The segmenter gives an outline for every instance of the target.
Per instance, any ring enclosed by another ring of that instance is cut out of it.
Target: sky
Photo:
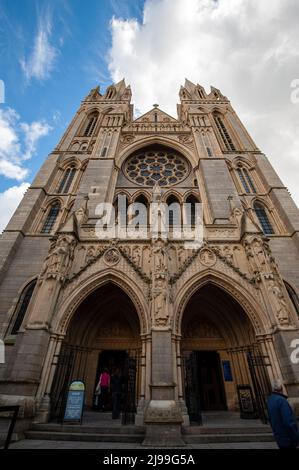
[[[234,108],[261,150],[267,155],[295,200],[299,204],[299,74],[299,0],[179,0],[53,0],[0,0],[0,232],[4,228],[44,160],[55,147],[83,99],[91,89],[99,84],[102,93],[110,83],[124,79],[131,85],[136,115],[148,111],[154,103],[159,103],[160,108],[176,117],[179,89],[186,77],[209,90],[211,85],[220,89],[231,101]]]

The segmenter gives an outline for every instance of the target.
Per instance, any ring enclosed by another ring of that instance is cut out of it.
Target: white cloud
[[[58,51],[50,42],[50,40],[52,29],[52,20],[49,11],[48,11],[39,16],[38,29],[34,40],[34,44],[31,53],[27,59],[23,58],[20,62],[23,71],[27,80],[34,78],[41,80],[48,78],[54,66]]]
[[[3,231],[21,200],[29,186],[29,183],[24,182],[18,186],[14,186],[1,193],[0,194],[0,205],[1,209],[0,214],[0,233]]]
[[[113,18],[111,23],[112,39],[109,68],[114,82],[124,77],[132,87],[134,104],[143,112],[151,108],[153,103],[158,102],[161,108],[174,115],[180,85],[184,82],[185,77],[206,87],[214,85],[230,98],[234,107],[261,149],[266,153],[291,191],[295,199],[299,203],[298,175],[299,171],[299,106],[291,103],[291,82],[299,76],[299,31],[298,26],[299,4],[297,0],[218,0],[146,0],[142,25],[134,18],[127,20]]]
[[[29,124],[25,123],[21,123],[20,126],[25,136],[24,138],[26,151],[24,155],[23,154],[23,159],[30,159],[32,155],[36,152],[36,147],[39,139],[47,135],[52,128],[44,121],[36,121]]]
[[[20,121],[20,116],[11,108],[5,109],[0,109],[0,175],[19,181],[23,180],[28,174],[28,169],[24,168],[24,162],[29,159],[35,154],[38,140],[50,132],[51,128],[45,121],[36,121],[29,124]]]

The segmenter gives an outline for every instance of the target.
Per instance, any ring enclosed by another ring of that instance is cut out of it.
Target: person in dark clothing
[[[274,384],[272,393],[268,398],[267,404],[269,419],[277,444],[280,449],[296,449],[299,443],[299,431],[296,417],[285,395],[283,393],[282,383],[277,380]]]
[[[122,386],[122,378],[120,372],[121,371],[117,368],[113,374],[112,374],[110,382],[112,395],[112,419],[118,419],[120,415],[121,408]]]

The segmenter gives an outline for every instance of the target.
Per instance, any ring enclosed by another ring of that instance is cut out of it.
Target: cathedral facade
[[[71,380],[83,380],[86,389],[85,408],[93,409],[97,379],[104,368],[121,370],[124,380],[124,418],[147,427],[150,433],[163,428],[179,432],[180,426],[200,422],[202,413],[209,410],[238,411],[263,417],[265,397],[273,379],[281,379],[293,405],[299,405],[299,367],[296,352],[299,340],[299,212],[288,191],[263,153],[258,149],[226,97],[214,87],[208,95],[204,88],[187,80],[180,90],[180,103],[177,107],[178,118],[173,118],[154,105],[152,110],[134,120],[130,87],[123,81],[109,87],[103,96],[97,87],[83,100],[76,114],[55,150],[48,156],[0,239],[0,335],[5,345],[5,363],[0,365],[0,405],[20,405],[24,427],[33,422],[46,422],[63,416],[66,393]],[[158,201],[167,208],[177,207],[181,218],[188,206],[191,225],[196,226],[195,205],[201,204],[203,215],[203,241],[200,246],[188,247],[174,235],[181,222],[172,210],[166,210],[168,231],[152,236],[150,206]],[[120,237],[120,220],[132,222],[135,216],[129,208],[132,203],[142,204],[148,216],[138,237]],[[110,236],[100,236],[96,229],[99,223],[109,232],[109,217],[98,209],[104,202],[110,205],[118,230]]]

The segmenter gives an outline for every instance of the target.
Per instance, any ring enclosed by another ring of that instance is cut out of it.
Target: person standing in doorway
[[[101,411],[105,411],[107,407],[110,389],[110,376],[109,372],[107,368],[105,368],[101,374],[97,385],[96,390],[100,392],[99,399],[99,410]]]
[[[273,391],[269,397],[267,403],[269,419],[277,444],[280,449],[296,449],[299,443],[299,431],[296,417],[287,399],[288,397],[283,394],[283,387],[281,381],[275,380],[273,387]]]
[[[122,379],[121,375],[120,370],[119,368],[116,368],[114,372],[111,376],[111,381],[112,403],[112,419],[118,419],[120,415],[121,408],[122,386]]]

